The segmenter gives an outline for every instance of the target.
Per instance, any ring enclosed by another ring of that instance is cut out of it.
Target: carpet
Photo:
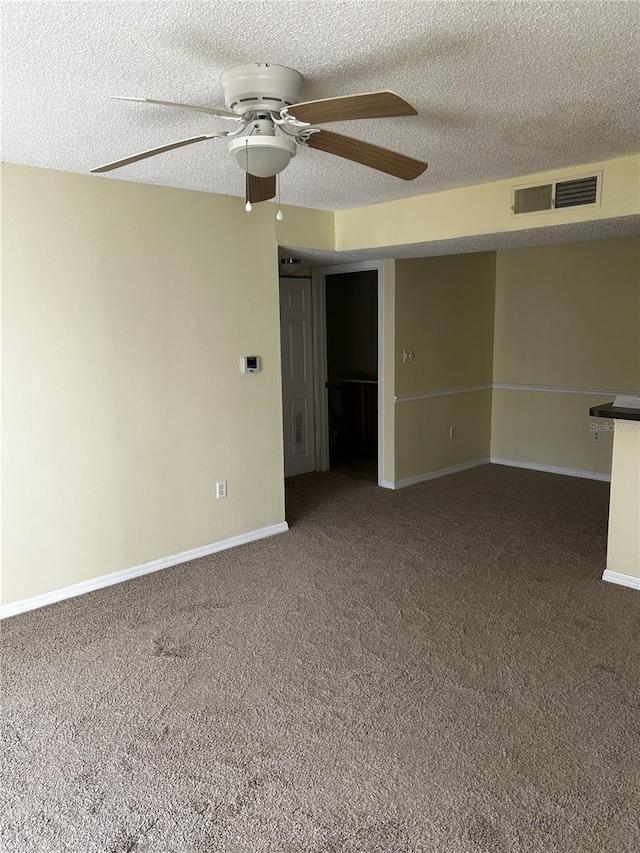
[[[3,624],[2,844],[13,853],[434,853],[622,853],[640,850],[640,593],[600,581],[605,562],[608,485],[603,483],[489,465],[392,493],[347,473],[309,474],[287,482],[289,532],[12,618]]]

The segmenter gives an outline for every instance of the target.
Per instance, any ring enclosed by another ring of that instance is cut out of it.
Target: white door
[[[280,278],[281,341],[282,355],[283,415],[285,477],[316,471],[313,371],[311,281],[306,278]]]

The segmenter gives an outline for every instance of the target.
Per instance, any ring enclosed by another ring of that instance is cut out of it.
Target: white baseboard
[[[286,521],[265,527],[177,554],[158,559],[127,569],[101,576],[27,599],[0,606],[0,620],[96,590],[108,586],[116,584],[221,551],[288,531],[289,527]]]
[[[493,464],[497,464],[514,467],[581,478],[610,482],[611,478],[610,474],[589,471],[562,467],[506,458],[496,457],[491,456],[490,461]]]
[[[489,458],[484,458],[441,469],[398,481],[380,480],[379,486],[389,489],[399,489],[425,481],[437,478],[489,463],[544,472],[589,479],[606,482],[610,482],[611,474],[575,469],[493,456]]]
[[[602,580],[612,583],[635,589],[640,590],[640,577],[624,574],[606,569],[603,574]]]
[[[474,460],[445,468],[429,472],[412,477],[396,481],[391,481],[381,480],[380,485],[386,488],[393,489],[400,489],[422,482],[442,477],[486,464],[490,461],[488,457],[483,459]]]

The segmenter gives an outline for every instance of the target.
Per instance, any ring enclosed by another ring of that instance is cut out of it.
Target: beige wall
[[[23,167],[2,167],[3,376],[3,602],[17,601],[276,523],[284,519],[279,335],[277,241],[333,247],[333,214],[287,210],[285,221],[276,225],[273,205],[258,206],[247,216],[239,199]],[[238,365],[243,354],[262,355],[263,373],[242,376]],[[216,501],[215,482],[228,479],[228,499]]]
[[[640,391],[640,237],[627,237],[568,244],[498,251],[496,265],[494,380],[496,384],[545,386],[561,389],[612,392],[618,390]],[[608,474],[611,466],[611,432],[603,432],[601,444],[594,443],[588,407],[611,398],[612,394],[578,394],[495,388],[494,394],[491,456]]]
[[[258,210],[269,211],[268,216],[270,221],[275,228],[275,239],[280,247],[292,247],[335,251],[335,214],[331,211],[312,209],[283,205],[282,209],[284,216],[283,220],[279,221],[274,218],[278,207],[274,202],[262,204],[260,208],[254,207],[254,211]],[[302,269],[298,267],[297,274],[310,274],[310,268]],[[291,271],[284,271],[283,274],[289,275]],[[237,204],[237,198],[233,202]]]
[[[588,413],[591,406],[607,401],[606,395],[584,395],[549,392],[494,389],[493,394],[491,440],[491,456],[496,459],[505,459],[608,476],[611,471],[611,460],[613,429],[612,422],[592,419]],[[599,431],[600,443],[593,442],[593,435],[598,425],[603,428]]]
[[[489,456],[491,391],[471,391],[461,394],[406,400],[401,398],[492,383],[495,266],[495,252],[396,261],[395,350],[395,380],[396,456],[395,479],[401,481]],[[414,349],[413,362],[403,363],[402,349]],[[449,439],[449,426],[456,427],[456,438]]]
[[[395,433],[396,439],[396,463],[395,472],[396,482],[418,478],[427,473],[479,460],[488,461],[491,436],[491,390],[431,398],[396,404]],[[449,426],[456,426],[456,439],[449,439]]]
[[[494,382],[523,383],[599,389],[637,389],[640,375],[640,237],[622,237],[609,239],[498,251],[496,266],[496,306]]]
[[[615,421],[615,434],[607,552],[607,571],[640,578],[640,423],[632,421]]]
[[[495,252],[396,260],[396,395],[399,396],[492,382]],[[402,349],[412,348],[415,354],[412,362],[402,364]]]

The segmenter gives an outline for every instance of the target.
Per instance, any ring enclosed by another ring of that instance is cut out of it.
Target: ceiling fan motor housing
[[[284,108],[298,102],[303,80],[303,76],[293,69],[284,66],[264,64],[251,64],[229,68],[221,74],[220,81],[224,94],[226,107],[240,115],[256,112],[278,113]]]

